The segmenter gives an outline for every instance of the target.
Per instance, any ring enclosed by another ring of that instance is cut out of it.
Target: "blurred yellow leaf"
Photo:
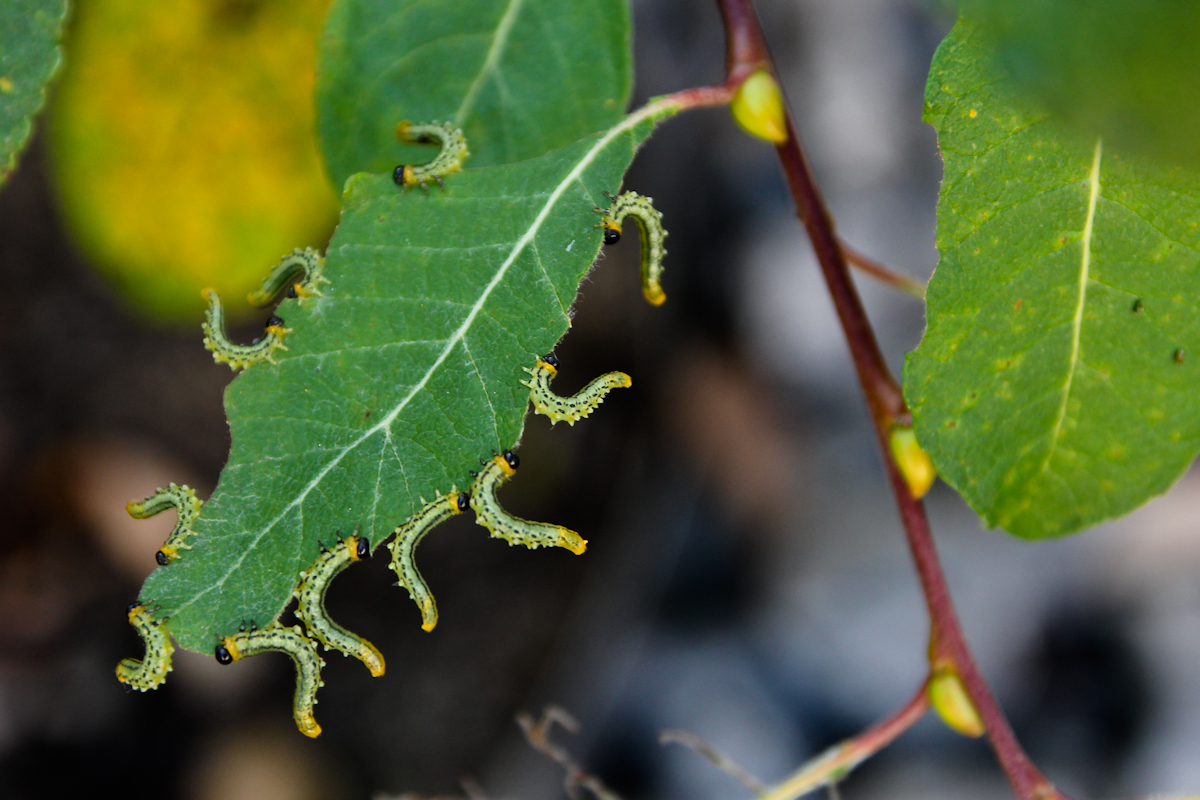
[[[323,246],[336,220],[337,197],[325,174],[316,145],[313,102],[317,42],[328,0],[90,0],[80,3],[67,43],[68,65],[53,108],[51,139],[52,169],[64,213],[75,236],[90,258],[139,306],[157,316],[193,316],[202,306],[199,288],[213,285],[227,301],[240,301],[284,254],[299,246]]]

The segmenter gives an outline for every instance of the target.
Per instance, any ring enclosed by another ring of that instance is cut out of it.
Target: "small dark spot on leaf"
[[[1015,304],[1013,308],[1014,311],[1019,311],[1021,306],[1023,302],[1023,299],[1018,299]]]
[[[1185,351],[1181,348],[1175,350],[1173,354],[1173,359],[1175,363],[1180,364],[1184,362],[1185,358]]]
[[[1142,313],[1144,309],[1144,303],[1142,299],[1138,298],[1133,304],[1132,309],[1133,313],[1138,314]]]

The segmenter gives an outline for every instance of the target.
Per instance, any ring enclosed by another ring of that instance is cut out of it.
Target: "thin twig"
[[[1063,797],[1034,765],[1022,749],[973,658],[960,625],[932,539],[923,505],[912,495],[889,454],[888,438],[894,423],[908,414],[898,383],[888,370],[852,279],[831,218],[802,149],[790,111],[786,114],[788,140],[776,147],[800,217],[805,226],[833,300],[867,401],[930,614],[933,660],[948,659],[958,671],[983,720],[994,751],[1017,796],[1023,800],[1046,800]],[[718,0],[726,26],[728,61],[731,75],[744,71],[747,64],[776,73],[751,0]]]
[[[570,714],[563,709],[552,705],[545,708],[540,719],[536,723],[531,715],[525,712],[519,713],[516,718],[530,745],[563,767],[566,772],[564,780],[564,787],[571,800],[578,800],[580,787],[585,788],[599,800],[622,800],[619,796],[606,787],[600,779],[590,774],[564,750],[550,741],[550,733],[555,722],[571,733],[579,732],[579,724]]]
[[[790,776],[760,795],[759,800],[793,800],[824,785],[831,785],[842,779],[858,765],[889,744],[923,717],[930,706],[926,687],[924,683],[910,700],[896,713],[855,737],[836,744],[803,765]]]
[[[913,278],[896,271],[854,249],[843,240],[839,239],[839,243],[846,261],[851,265],[885,283],[922,299],[925,297],[925,285]]]
[[[703,756],[749,789],[760,795],[768,791],[768,786],[746,771],[730,758],[694,734],[687,731],[676,729],[667,729],[660,732],[658,739],[659,743],[664,745],[672,742],[683,744]]]

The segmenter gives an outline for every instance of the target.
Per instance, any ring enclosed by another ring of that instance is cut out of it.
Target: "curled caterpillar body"
[[[627,217],[632,216],[639,224],[641,245],[641,278],[644,297],[653,305],[661,305],[667,298],[661,287],[661,277],[663,269],[663,260],[666,254],[664,243],[667,233],[662,224],[662,215],[653,207],[651,198],[645,197],[633,192],[626,192],[612,199],[612,205],[607,209],[595,208],[597,212],[604,215],[602,221],[596,226],[604,229],[604,244],[609,245],[619,241],[623,231],[621,223]]]
[[[249,345],[236,344],[228,339],[225,330],[223,309],[216,291],[212,289],[205,289],[202,293],[209,303],[203,328],[204,334],[204,346],[213,353],[214,362],[226,363],[235,371],[241,370],[265,360],[274,363],[273,354],[277,349],[287,349],[283,342],[286,335],[291,330],[284,327],[284,321],[277,316],[273,316],[267,320],[264,336]]]
[[[161,488],[141,502],[128,502],[126,509],[130,516],[136,519],[146,519],[170,508],[176,509],[178,515],[176,523],[165,543],[156,553],[155,558],[159,566],[164,566],[179,557],[179,550],[192,548],[185,540],[194,534],[192,526],[201,509],[202,503],[188,486],[170,483],[166,489]]]
[[[593,380],[579,392],[569,397],[563,397],[551,391],[550,384],[557,374],[558,361],[552,354],[537,360],[534,368],[523,368],[531,374],[531,380],[521,382],[530,389],[530,397],[536,412],[551,418],[553,425],[562,420],[573,426],[575,422],[589,415],[601,404],[608,393],[614,388],[627,388],[631,386],[631,377],[622,372],[612,372],[601,375]]]
[[[301,581],[294,593],[298,600],[296,613],[310,633],[328,649],[337,650],[348,656],[353,656],[363,662],[375,678],[385,672],[384,657],[371,643],[340,626],[329,617],[325,607],[325,594],[332,580],[351,564],[370,556],[370,544],[366,539],[357,535],[352,535],[329,550],[324,551],[309,569],[301,573]]]
[[[145,604],[139,602],[128,606],[128,620],[142,638],[145,646],[145,654],[142,660],[127,658],[122,660],[116,668],[116,675],[119,681],[138,691],[143,692],[157,688],[166,680],[166,676],[172,669],[172,656],[174,647],[163,624],[164,620],[153,617],[148,611]]]
[[[519,459],[513,451],[506,451],[484,463],[484,467],[478,474],[471,490],[470,505],[476,514],[476,522],[490,531],[492,536],[504,539],[511,544],[521,544],[530,548],[557,546],[566,548],[577,555],[585,551],[587,542],[575,532],[562,526],[526,520],[513,516],[503,509],[496,495],[498,488],[512,476],[519,465]]]
[[[432,593],[423,579],[415,563],[415,549],[422,539],[436,526],[452,516],[465,512],[469,507],[469,497],[465,492],[454,491],[427,503],[395,531],[395,538],[387,545],[392,554],[391,567],[396,574],[400,585],[405,587],[420,610],[423,630],[430,631],[436,626],[438,618],[436,603]]]
[[[404,189],[418,185],[426,192],[426,181],[433,180],[442,186],[442,177],[460,170],[462,163],[469,155],[465,138],[462,131],[448,123],[412,124],[403,120],[395,128],[396,139],[403,142],[426,143],[438,143],[441,151],[430,161],[420,165],[400,165],[393,170],[393,181]]]
[[[293,714],[298,729],[306,736],[314,738],[322,732],[312,713],[317,691],[323,684],[320,677],[320,670],[325,664],[318,654],[314,643],[304,635],[299,626],[285,627],[276,622],[264,630],[245,631],[223,638],[215,649],[215,657],[219,663],[226,664],[264,652],[273,651],[286,653],[292,658],[296,673],[296,687],[294,695]]]
[[[250,304],[257,307],[264,307],[270,304],[279,293],[286,288],[286,293],[289,298],[298,298],[302,300],[321,295],[320,284],[331,282],[323,274],[324,259],[312,248],[296,249],[291,254],[284,257],[281,261],[264,280],[262,287],[257,291],[250,293],[247,298]]]

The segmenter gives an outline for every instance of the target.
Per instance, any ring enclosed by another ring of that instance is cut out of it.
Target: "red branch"
[[[889,437],[895,423],[909,417],[898,383],[887,367],[854,284],[833,223],[804,154],[789,110],[787,114],[788,141],[776,147],[799,215],[806,228],[837,311],[864,392],[928,608],[931,624],[931,662],[950,662],[958,672],[982,718],[991,744],[1018,798],[1024,800],[1064,798],[1030,760],[1021,747],[975,661],[961,627],[934,544],[923,504],[913,496],[890,455]],[[743,76],[762,67],[778,78],[751,0],[718,0],[727,30],[728,69],[731,76]]]

